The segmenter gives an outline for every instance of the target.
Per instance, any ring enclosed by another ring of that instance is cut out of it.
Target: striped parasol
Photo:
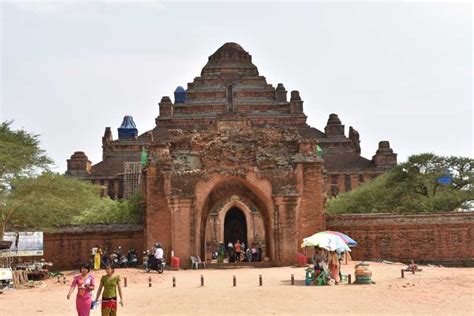
[[[340,232],[332,231],[325,231],[328,233],[337,235],[341,237],[346,243],[349,247],[353,247],[357,246],[357,242],[348,236]]]
[[[301,244],[301,248],[308,247],[312,247],[317,246],[325,249],[330,251],[347,252],[351,251],[349,246],[354,246],[358,243],[348,236],[344,234],[338,232],[330,231],[324,231],[315,234],[309,237],[303,239],[303,243]]]

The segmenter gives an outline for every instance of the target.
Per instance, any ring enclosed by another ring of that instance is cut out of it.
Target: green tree
[[[71,224],[74,216],[86,209],[94,207],[101,203],[100,192],[100,187],[96,186],[84,181],[61,175],[50,173],[45,173],[39,176],[29,177],[20,177],[11,181],[15,188],[8,196],[7,201],[7,207],[14,210],[8,223],[16,229],[31,229],[50,230],[58,226]]]
[[[388,172],[350,192],[342,194],[335,198],[328,200],[327,207],[328,213],[360,213],[383,212],[408,213],[448,211],[459,209],[470,209],[474,200],[474,178],[473,174],[474,160],[466,157],[443,157],[428,153],[410,156],[406,162],[398,165]],[[453,181],[449,186],[438,183],[438,178],[444,175],[448,170],[451,174]]]
[[[141,197],[137,195],[126,201],[117,201],[100,197],[100,187],[89,182],[53,173],[45,173],[39,176],[18,178],[11,181],[15,188],[8,197],[7,202],[8,207],[16,210],[12,213],[9,223],[16,230],[33,229],[51,231],[60,226],[105,223],[142,223],[144,210]]]
[[[141,194],[136,194],[131,196],[128,200],[116,201],[106,198],[101,199],[101,202],[91,207],[84,210],[74,217],[72,223],[77,225],[86,224],[105,224],[109,223],[132,224],[138,224],[143,223],[144,218],[144,204]]]
[[[142,223],[144,211],[143,200],[139,194],[126,201],[115,201],[108,198],[100,198],[100,192],[101,188],[88,182],[49,172],[48,168],[52,163],[40,146],[38,135],[31,134],[23,130],[15,131],[10,130],[11,122],[4,122],[0,127],[0,209],[2,217],[0,232],[1,237],[7,224],[12,228],[18,230],[31,229],[46,230],[54,230],[57,226],[76,224],[109,223]]]
[[[3,122],[0,126],[0,178],[5,181],[16,176],[29,174],[46,169],[52,164],[52,160],[48,158],[44,150],[40,148],[39,136],[28,132],[24,130],[17,130],[15,131],[11,129],[11,122]]]
[[[47,170],[52,163],[52,159],[48,158],[44,150],[40,148],[39,136],[28,132],[24,130],[17,130],[15,131],[11,129],[11,122],[3,122],[0,126],[0,214],[1,218],[0,233],[0,238],[2,237],[5,225],[14,212],[14,208],[7,208],[5,202],[11,187],[11,180],[19,176],[31,175],[43,170]]]

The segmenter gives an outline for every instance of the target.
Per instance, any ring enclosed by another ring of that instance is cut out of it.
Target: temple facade
[[[324,132],[308,125],[303,109],[303,102],[298,91],[291,91],[289,98],[286,88],[280,83],[275,87],[268,83],[252,62],[252,56],[236,43],[226,43],[210,56],[200,75],[184,88],[178,87],[174,93],[174,102],[165,95],[159,104],[159,113],[152,130],[139,134],[132,118],[127,115],[118,130],[118,139],[114,139],[110,127],[106,128],[102,140],[103,160],[93,166],[84,152],[75,152],[68,161],[67,174],[102,186],[103,194],[115,198],[126,198],[137,191],[142,191],[146,204],[145,234],[146,248],[158,241],[162,243],[166,251],[184,259],[195,256],[208,259],[220,243],[234,242],[238,239],[248,245],[255,243],[263,249],[263,256],[276,263],[291,263],[295,261],[301,239],[325,228],[324,207],[326,198],[356,188],[359,184],[385,172],[396,164],[396,156],[387,141],[381,141],[375,154],[370,160],[361,156],[359,133],[351,126],[346,137],[345,128],[336,114],[330,114]]]

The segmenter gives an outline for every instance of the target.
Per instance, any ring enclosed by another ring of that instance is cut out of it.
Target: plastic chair
[[[340,277],[340,283],[343,284],[348,284],[348,276],[346,275],[341,274]]]
[[[329,274],[325,271],[321,271],[321,272],[316,279],[315,283],[320,286],[323,285],[327,285],[327,283],[326,279]]]
[[[190,256],[191,264],[192,269],[199,269],[199,265],[197,260],[196,257],[192,256]]]
[[[204,269],[206,268],[206,263],[202,261],[200,257],[198,255],[197,258],[197,262],[196,262],[199,270],[199,267],[203,267],[201,268]]]

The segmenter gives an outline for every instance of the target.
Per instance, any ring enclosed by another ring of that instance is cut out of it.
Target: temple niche
[[[295,90],[288,92],[281,82],[275,87],[266,81],[252,61],[252,56],[236,43],[226,43],[210,56],[200,75],[187,84],[187,88],[179,87],[174,91],[174,103],[169,96],[164,96],[159,103],[159,113],[152,130],[139,134],[132,118],[127,115],[118,130],[119,138],[114,140],[111,129],[107,126],[102,140],[104,160],[92,166],[84,152],[76,152],[68,161],[68,174],[103,185],[103,194],[115,198],[125,198],[138,191],[143,193],[146,203],[145,235],[146,247],[150,247],[157,241],[161,242],[168,253],[183,258],[185,265],[190,255],[210,259],[211,253],[220,244],[239,239],[247,245],[258,244],[266,259],[280,265],[294,262],[302,238],[325,228],[324,205],[326,197],[355,189],[359,184],[384,172],[396,164],[396,156],[387,141],[380,141],[378,150],[371,160],[360,156],[360,134],[351,126],[346,137],[345,128],[337,114],[330,114],[324,132],[307,125],[300,93]]]

